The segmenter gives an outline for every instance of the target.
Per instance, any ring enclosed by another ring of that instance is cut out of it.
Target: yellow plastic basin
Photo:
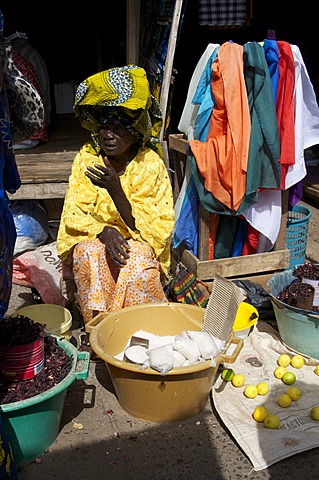
[[[166,422],[177,421],[191,417],[198,413],[205,407],[218,369],[218,365],[222,362],[233,363],[242,347],[243,341],[230,335],[228,343],[235,343],[233,354],[227,355],[224,351],[215,358],[216,366],[212,367],[210,360],[194,365],[172,369],[164,376],[151,368],[141,370],[138,365],[122,361],[114,357],[124,350],[131,337],[139,330],[162,336],[166,335],[173,336],[181,334],[183,330],[202,330],[205,310],[201,307],[168,302],[162,303],[148,304],[125,308],[113,313],[101,313],[87,326],[90,333],[90,343],[94,351],[106,364],[119,402],[124,410],[136,417],[156,422]]]
[[[72,316],[69,310],[61,306],[53,304],[36,304],[28,306],[19,309],[14,313],[17,315],[21,315],[26,316],[30,318],[34,321],[39,323],[46,324],[46,333],[52,334],[63,337],[67,340],[70,340],[72,334],[70,331],[72,324]]]

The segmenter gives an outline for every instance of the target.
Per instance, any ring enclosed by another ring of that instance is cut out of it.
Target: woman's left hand
[[[106,249],[109,253],[114,262],[115,262],[122,267],[126,265],[127,261],[130,257],[129,253],[130,249],[130,245],[120,232],[113,227],[105,226],[102,232],[98,236],[99,240],[104,244]]]

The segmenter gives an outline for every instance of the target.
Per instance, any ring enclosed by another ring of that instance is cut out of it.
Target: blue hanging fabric
[[[173,248],[177,248],[181,243],[196,256],[198,256],[199,200],[199,196],[194,179],[189,168],[189,164],[187,164],[188,182],[181,209],[175,223],[173,238]],[[219,46],[217,46],[208,59],[198,82],[195,93],[192,100],[192,105],[200,105],[194,120],[194,129],[193,134],[194,138],[204,141],[206,140],[212,111],[214,105],[214,101],[211,89],[211,68],[213,60],[216,58]]]

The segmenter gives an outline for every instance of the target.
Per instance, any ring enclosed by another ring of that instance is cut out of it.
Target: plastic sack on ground
[[[34,200],[18,200],[12,202],[12,212],[17,234],[17,237],[14,251],[14,255],[16,255],[29,250],[33,250],[40,246],[45,244],[49,235],[49,225],[46,211],[40,204],[40,203]]]
[[[65,307],[68,303],[68,299],[67,295],[65,282],[62,277],[62,263],[57,254],[56,245],[56,241],[39,247],[32,251],[26,252],[13,259],[13,282],[23,286],[34,287],[38,292],[41,298],[44,303],[55,304]]]

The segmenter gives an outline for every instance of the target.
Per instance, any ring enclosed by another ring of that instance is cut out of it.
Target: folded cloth
[[[212,400],[221,420],[252,463],[255,471],[262,470],[277,462],[293,455],[319,446],[319,423],[310,418],[310,411],[312,407],[319,404],[318,397],[318,376],[314,373],[315,365],[319,364],[319,360],[314,359],[304,356],[305,364],[301,369],[296,369],[288,365],[287,370],[295,372],[296,378],[295,384],[301,391],[301,397],[286,408],[280,407],[277,402],[278,397],[286,391],[288,386],[274,376],[274,371],[277,366],[277,359],[281,354],[286,353],[291,357],[297,353],[281,342],[276,331],[266,323],[260,321],[253,327],[253,331],[245,340],[245,344],[236,361],[230,366],[235,372],[243,374],[246,380],[245,385],[258,383],[264,380],[269,386],[269,393],[265,396],[258,395],[255,399],[246,398],[243,393],[244,388],[235,387],[229,382],[225,383],[219,375],[212,389]],[[280,425],[278,430],[267,429],[262,423],[257,423],[251,415],[257,405],[264,405],[270,413],[278,416],[280,420]]]

